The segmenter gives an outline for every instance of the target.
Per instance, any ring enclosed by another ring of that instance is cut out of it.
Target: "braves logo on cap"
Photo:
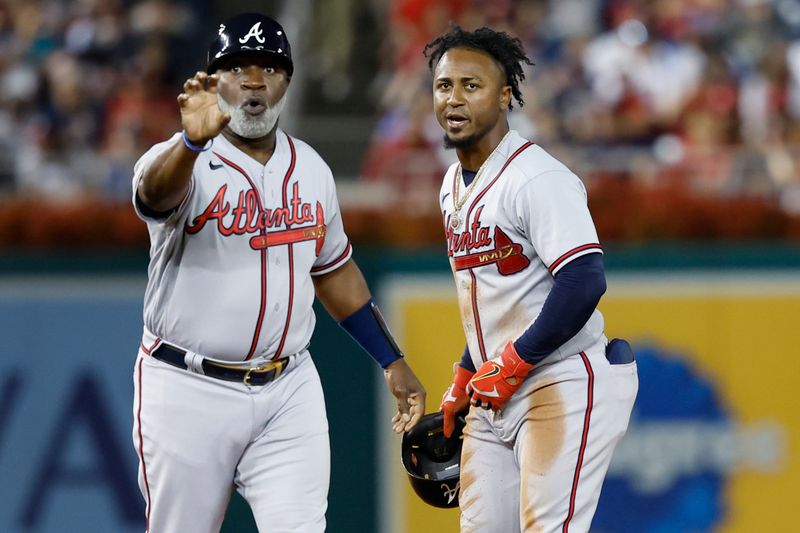
[[[245,36],[239,39],[239,43],[243,44],[247,42],[252,38],[255,38],[258,43],[262,44],[265,42],[265,38],[262,36],[263,32],[260,27],[261,25],[261,20],[253,25]]]

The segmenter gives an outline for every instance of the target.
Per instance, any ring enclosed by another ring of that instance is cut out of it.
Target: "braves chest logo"
[[[483,210],[483,205],[476,210],[474,221],[466,232],[458,233],[450,226],[449,216],[445,222],[448,246],[448,255],[453,258],[453,264],[456,271],[471,269],[491,264],[495,264],[500,274],[506,276],[514,274],[523,270],[530,264],[530,260],[525,256],[521,245],[513,242],[499,226],[495,226],[490,238],[490,228],[482,225],[480,218]],[[494,244],[493,248],[477,252],[469,252]],[[456,254],[467,252],[463,255],[456,256]]]
[[[184,227],[187,234],[196,234],[208,223],[216,223],[216,229],[223,237],[236,236],[258,233],[250,238],[250,247],[255,250],[259,250],[275,246],[307,241],[315,241],[315,252],[318,257],[324,243],[327,228],[324,219],[324,209],[318,200],[314,210],[309,202],[303,202],[299,192],[299,185],[296,181],[293,186],[291,199],[286,206],[269,209],[260,209],[256,190],[250,189],[238,192],[238,204],[231,210],[231,204],[226,198],[227,184],[221,186],[202,213]],[[296,228],[272,231],[267,230],[281,226],[294,226],[302,224],[308,225]],[[227,214],[233,215],[226,222]]]

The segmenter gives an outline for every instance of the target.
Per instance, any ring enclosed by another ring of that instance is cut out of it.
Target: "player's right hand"
[[[528,374],[534,369],[534,365],[527,362],[520,357],[512,341],[508,341],[499,357],[486,361],[477,371],[467,386],[467,392],[470,398],[470,403],[475,406],[496,411],[502,408],[522,385]]]
[[[455,417],[460,413],[467,410],[469,406],[469,398],[466,391],[466,386],[475,374],[457,363],[453,366],[455,374],[453,382],[444,393],[439,409],[444,414],[444,423],[443,427],[445,437],[449,438],[453,433],[455,426]]]
[[[218,104],[217,87],[220,75],[216,74],[209,75],[205,72],[200,71],[186,81],[183,86],[183,92],[177,98],[180,108],[182,125],[188,139],[194,144],[203,145],[209,140],[215,137],[221,132],[231,119],[230,114],[222,112]]]

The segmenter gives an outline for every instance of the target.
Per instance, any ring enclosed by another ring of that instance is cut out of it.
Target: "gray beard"
[[[246,113],[241,107],[237,107],[229,103],[218,93],[218,103],[220,110],[231,115],[231,120],[228,125],[233,132],[241,137],[251,139],[255,139],[263,137],[270,133],[277,122],[286,102],[286,92],[281,99],[272,106],[267,105],[267,109],[258,116],[253,116]]]

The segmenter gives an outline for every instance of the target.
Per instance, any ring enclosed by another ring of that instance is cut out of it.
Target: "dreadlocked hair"
[[[425,47],[423,53],[428,60],[428,66],[432,71],[436,62],[449,50],[453,48],[467,48],[485,52],[498,62],[502,67],[506,75],[506,85],[511,87],[513,97],[521,107],[524,103],[518,84],[525,79],[522,64],[533,65],[525,52],[523,45],[519,39],[511,36],[504,32],[498,32],[487,27],[483,27],[471,32],[464,30],[455,24],[448,32],[428,43]],[[513,108],[512,101],[509,101],[509,109]]]

